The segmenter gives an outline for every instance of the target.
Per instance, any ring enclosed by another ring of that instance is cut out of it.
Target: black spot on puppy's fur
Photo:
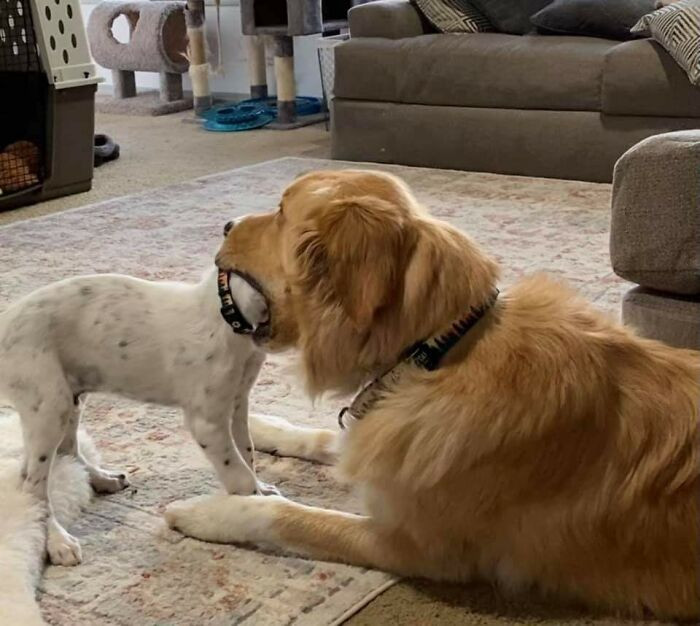
[[[123,339],[118,342],[118,346],[124,348],[122,347],[126,347],[128,345],[128,341],[127,341]]]
[[[230,465],[230,461],[231,460],[227,459],[224,461],[224,465],[226,466]]]
[[[90,287],[88,286],[84,286],[80,288],[80,295],[86,297],[92,295],[93,291],[94,290]]]
[[[43,463],[44,462],[47,460],[47,456],[45,455],[41,455],[39,458],[39,462]]]

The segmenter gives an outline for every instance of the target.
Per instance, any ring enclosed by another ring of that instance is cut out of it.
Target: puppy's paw
[[[285,500],[279,496],[255,496],[217,495],[215,496],[203,496],[171,504],[167,507],[164,515],[168,526],[188,536],[206,541],[221,543],[241,543],[273,540],[272,524]]]
[[[127,475],[124,473],[107,471],[99,468],[90,471],[90,483],[93,489],[97,493],[116,493],[124,489],[130,485]]]
[[[49,560],[53,565],[68,566],[74,566],[79,564],[82,560],[81,548],[78,540],[62,529],[58,528],[48,533],[46,546]]]
[[[273,495],[280,496],[281,494],[280,490],[274,485],[269,483],[266,483],[262,481],[258,481],[258,489],[257,491],[259,495],[268,496]]]

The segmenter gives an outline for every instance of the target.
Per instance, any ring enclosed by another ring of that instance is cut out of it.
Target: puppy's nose
[[[223,236],[227,236],[230,231],[235,225],[235,221],[231,220],[232,221],[227,222],[224,227],[223,230]]]

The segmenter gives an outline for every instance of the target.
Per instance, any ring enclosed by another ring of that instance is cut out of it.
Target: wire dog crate
[[[90,56],[78,0],[0,0],[0,138],[0,211],[54,197],[87,190],[91,187],[93,163],[94,96],[98,79]]]

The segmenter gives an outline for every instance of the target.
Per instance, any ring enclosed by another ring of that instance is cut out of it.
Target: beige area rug
[[[48,567],[41,585],[41,607],[48,622],[59,625],[242,624],[266,625],[335,623],[354,612],[393,581],[390,576],[377,572],[234,547],[200,543],[165,529],[160,513],[169,502],[218,489],[212,471],[183,429],[179,411],[94,395],[89,401],[83,421],[109,465],[130,471],[134,488],[118,495],[96,498],[71,530],[83,543],[84,564],[75,568]],[[91,272],[120,272],[151,279],[195,279],[211,262],[224,223],[233,216],[275,207],[283,187],[300,173],[314,169],[354,166],[331,161],[285,158],[36,220],[22,222],[0,229],[0,306],[51,281]],[[616,313],[625,285],[610,272],[608,256],[609,185],[387,166],[383,168],[401,175],[434,214],[469,232],[504,263],[504,287],[523,274],[543,269],[568,279],[599,307]],[[259,454],[258,461],[262,479],[277,484],[285,495],[305,503],[361,512],[361,501],[335,480],[332,469],[305,462]],[[309,406],[288,371],[291,357],[277,357],[268,361],[252,394],[252,410],[280,415],[298,423],[334,427],[338,402]]]

